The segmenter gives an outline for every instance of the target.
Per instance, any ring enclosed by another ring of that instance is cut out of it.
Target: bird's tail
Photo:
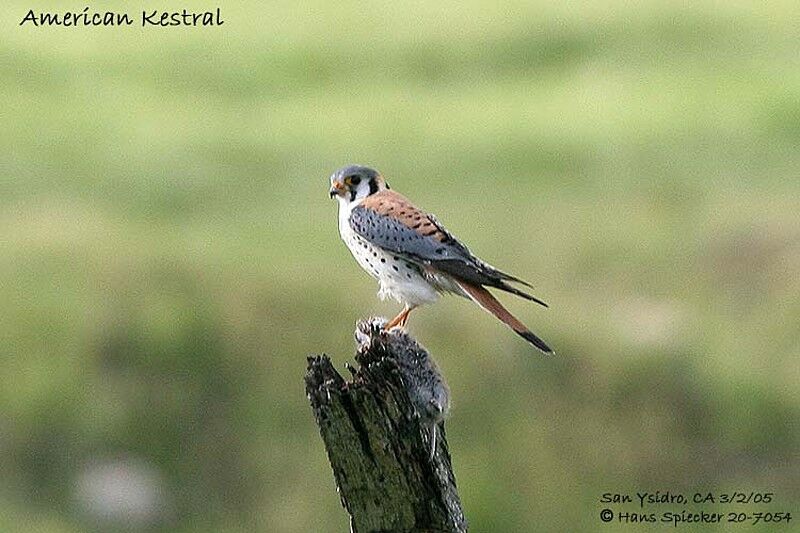
[[[512,330],[546,354],[553,354],[552,349],[541,339],[532,332],[521,322],[512,315],[488,290],[481,286],[470,284],[460,280],[455,281],[469,297],[484,309],[496,317],[512,329]]]

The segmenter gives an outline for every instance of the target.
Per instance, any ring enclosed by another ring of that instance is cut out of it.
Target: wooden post
[[[355,357],[359,369],[347,366],[353,376],[348,382],[334,369],[327,355],[309,357],[306,378],[306,391],[324,442],[343,506],[350,515],[351,531],[359,533],[382,532],[467,532],[467,526],[457,492],[441,415],[435,415],[447,410],[447,388],[429,354],[409,334],[396,330],[387,332],[382,329],[383,319],[371,319],[357,323],[356,336],[359,347]]]

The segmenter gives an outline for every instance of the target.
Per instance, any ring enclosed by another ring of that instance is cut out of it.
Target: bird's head
[[[390,189],[384,178],[378,171],[367,167],[355,165],[351,165],[340,169],[333,173],[330,178],[330,189],[329,193],[331,198],[336,197],[340,202],[349,203],[359,200],[383,190]]]

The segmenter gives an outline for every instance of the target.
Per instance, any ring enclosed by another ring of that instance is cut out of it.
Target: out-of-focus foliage
[[[415,313],[409,327],[437,358],[451,384],[454,408],[447,428],[463,503],[474,531],[592,530],[599,526],[600,493],[642,490],[774,490],[776,511],[798,510],[800,430],[800,37],[797,2],[676,3],[599,1],[586,6],[548,2],[227,3],[222,28],[21,28],[15,25],[34,4],[13,0],[4,11],[0,47],[0,303],[0,531],[49,532],[104,530],[339,532],[348,527],[303,390],[305,355],[325,349],[341,364],[352,356],[352,325],[361,315],[396,312],[397,306],[375,300],[375,286],[339,242],[326,178],[336,167],[355,162],[377,166],[395,188],[435,213],[480,256],[532,282],[551,310],[504,298],[512,309],[555,347],[559,355],[546,360],[480,309],[454,298]],[[83,7],[49,1],[50,10]],[[101,6],[136,11],[128,2]]]

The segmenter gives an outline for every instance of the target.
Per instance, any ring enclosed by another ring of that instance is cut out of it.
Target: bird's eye
[[[354,176],[350,176],[348,179],[350,184],[353,185],[357,185],[360,183],[361,179],[359,176],[355,175]]]

